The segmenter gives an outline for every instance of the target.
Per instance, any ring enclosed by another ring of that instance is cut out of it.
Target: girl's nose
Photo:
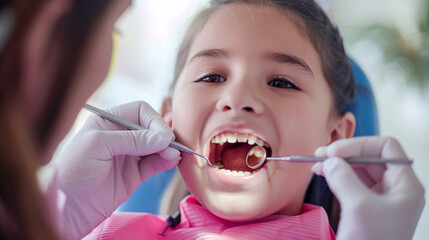
[[[261,114],[263,111],[263,104],[258,93],[259,89],[255,86],[249,86],[252,84],[245,84],[238,82],[230,82],[224,90],[223,94],[221,94],[216,105],[217,110],[223,112],[231,112],[237,114],[249,113],[256,114]]]

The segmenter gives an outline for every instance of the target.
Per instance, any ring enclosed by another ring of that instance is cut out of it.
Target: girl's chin
[[[195,196],[205,208],[218,217],[229,221],[238,222],[244,222],[262,218],[276,212],[274,208],[279,206],[268,205],[270,199],[265,199],[266,193],[260,192],[262,193],[257,194],[251,191],[234,192],[227,192],[211,191],[206,189],[204,192],[200,192],[202,196]]]
[[[242,207],[240,203],[236,204],[230,204],[227,206],[220,206],[223,204],[216,204],[216,206],[209,206],[208,209],[209,211],[218,217],[228,221],[235,222],[246,222],[259,219],[267,216],[270,215],[269,213],[263,214],[260,212],[253,211],[259,208],[256,207],[248,208],[247,209]]]
[[[178,167],[185,182],[190,191],[205,208],[218,217],[233,222],[246,222],[262,218],[279,211],[279,207],[277,203],[271,204],[273,193],[269,190],[275,188],[270,180],[277,166],[273,163],[264,164],[260,169],[249,174],[220,170],[210,166],[203,159],[189,158],[182,158],[181,162]]]

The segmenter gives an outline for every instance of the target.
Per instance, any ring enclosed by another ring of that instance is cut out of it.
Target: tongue
[[[247,154],[253,146],[246,144],[240,144],[240,145],[230,148],[224,149],[221,156],[222,156],[222,162],[225,168],[226,169],[238,171],[248,171],[252,172],[254,170],[247,167],[246,162],[246,156]]]

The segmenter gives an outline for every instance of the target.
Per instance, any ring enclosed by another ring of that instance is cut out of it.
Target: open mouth
[[[235,172],[239,175],[246,175],[250,174],[256,170],[249,168],[246,164],[246,157],[251,148],[255,146],[260,146],[265,148],[267,152],[267,156],[271,156],[271,148],[261,139],[256,136],[251,134],[239,133],[222,133],[212,138],[210,144],[210,148],[209,159],[213,166],[214,167],[220,170],[228,172],[229,171]]]

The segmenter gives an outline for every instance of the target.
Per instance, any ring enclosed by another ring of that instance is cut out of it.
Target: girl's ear
[[[348,138],[354,137],[353,136],[355,131],[356,121],[355,116],[350,112],[346,112],[343,116],[335,120],[332,130],[331,131],[329,144],[339,139]]]
[[[165,122],[171,127],[172,127],[172,119],[171,102],[171,98],[164,98],[159,114],[163,117]]]

